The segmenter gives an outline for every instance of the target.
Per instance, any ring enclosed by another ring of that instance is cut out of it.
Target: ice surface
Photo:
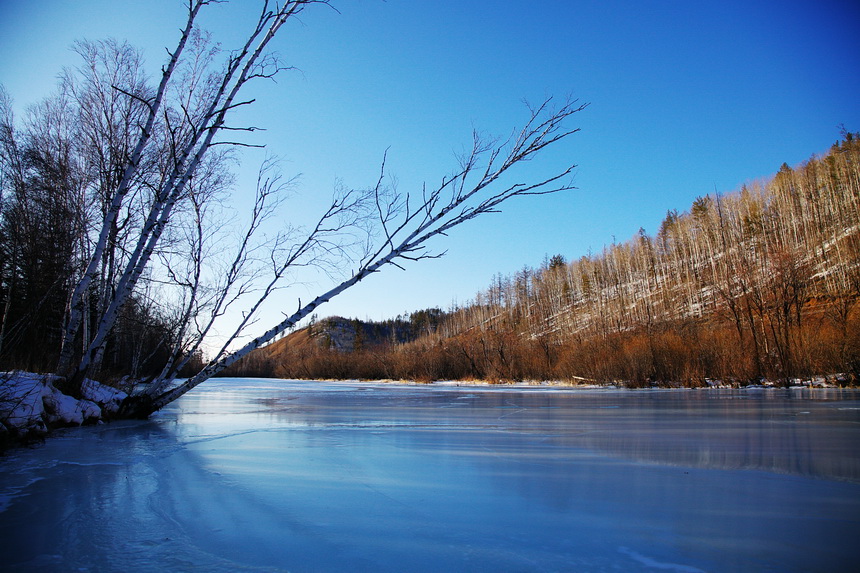
[[[857,391],[584,391],[435,387],[224,379],[206,383],[148,421],[120,422],[65,431],[35,450],[16,450],[0,461],[0,550],[6,571],[90,570],[109,571],[573,571],[849,571],[856,562],[856,539],[860,531],[860,409]]]

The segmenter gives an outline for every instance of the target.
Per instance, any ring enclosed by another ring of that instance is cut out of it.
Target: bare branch
[[[238,350],[228,353],[226,344],[214,360],[199,373],[178,387],[156,396],[152,394],[150,407],[156,409],[173,400],[296,324],[320,305],[388,265],[405,270],[398,260],[417,261],[440,258],[443,254],[426,253],[426,243],[435,236],[444,235],[451,229],[483,214],[497,212],[500,205],[513,197],[550,194],[572,189],[572,185],[559,182],[572,172],[572,165],[536,183],[513,183],[480,199],[480,194],[496,184],[511,168],[529,159],[541,150],[579,131],[561,129],[565,119],[586,106],[570,101],[555,111],[549,111],[550,99],[530,111],[530,119],[516,137],[501,143],[483,139],[474,132],[471,151],[459,159],[460,169],[451,176],[443,178],[441,184],[432,191],[422,190],[422,203],[418,209],[412,209],[409,195],[403,196],[383,187],[387,152],[384,156],[377,184],[368,193],[348,192],[336,198],[308,235],[308,240],[291,252],[259,300],[244,318],[249,319],[275,286],[285,270],[295,263],[299,255],[316,246],[326,249],[342,249],[340,244],[327,242],[326,234],[339,232],[360,220],[365,205],[369,204],[382,231],[383,241],[364,256],[349,278],[305,305],[279,323]],[[352,223],[330,224],[338,215],[348,213],[353,219]],[[472,175],[483,160],[482,176],[472,181]],[[446,190],[450,190],[449,200],[443,203],[441,198]]]

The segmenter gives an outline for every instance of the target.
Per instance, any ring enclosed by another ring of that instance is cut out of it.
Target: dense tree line
[[[765,378],[786,382],[794,378],[836,373],[860,375],[860,138],[847,132],[824,156],[814,156],[794,169],[784,164],[772,179],[747,184],[735,192],[698,197],[687,212],[669,211],[655,237],[642,230],[632,239],[605,247],[601,253],[568,262],[560,254],[548,259],[538,268],[524,268],[513,276],[499,276],[470,303],[449,313],[435,332],[409,344],[351,354],[315,350],[316,354],[279,360],[279,375],[314,377],[334,371],[348,377],[440,379],[450,378],[502,380],[543,379],[617,381],[638,385],[665,383],[703,384],[708,378],[744,383]]]
[[[128,98],[112,89],[110,85],[141,85],[139,54],[128,46],[113,42],[81,43],[75,46],[83,61],[82,69],[63,73],[58,92],[29,109],[22,123],[15,120],[10,99],[0,86],[0,314],[0,368],[53,371],[64,342],[64,328],[68,321],[72,293],[92,252],[92,231],[101,221],[107,208],[105,195],[114,184],[138,117]],[[108,378],[122,374],[141,377],[153,374],[161,367],[177,334],[167,310],[152,298],[150,288],[145,284],[130,297],[108,339],[104,351],[103,374]],[[83,296],[82,331],[75,344],[79,347],[94,329],[115,285],[118,266],[137,216],[132,206],[115,221],[103,256],[99,259],[92,285]]]

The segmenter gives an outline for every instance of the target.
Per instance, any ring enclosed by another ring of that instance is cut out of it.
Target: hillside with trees
[[[512,276],[498,276],[469,303],[440,317],[438,327],[413,341],[354,348],[293,344],[301,331],[261,351],[271,374],[287,377],[521,380],[622,382],[634,386],[657,384],[704,385],[709,379],[742,384],[764,380],[785,382],[824,374],[844,382],[858,380],[860,370],[860,139],[848,131],[830,150],[793,168],[784,164],[772,178],[747,184],[735,192],[698,197],[687,211],[669,210],[655,237],[642,230],[628,241],[607,246],[599,253],[568,261],[560,254],[547,259],[537,268],[526,267]]]

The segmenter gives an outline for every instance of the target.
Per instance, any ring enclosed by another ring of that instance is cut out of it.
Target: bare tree
[[[227,113],[253,101],[238,98],[242,88],[256,78],[270,78],[283,67],[265,50],[283,24],[311,4],[328,4],[327,0],[292,0],[279,5],[264,0],[258,19],[243,45],[229,54],[219,74],[212,73],[214,50],[208,50],[195,26],[201,9],[216,2],[212,0],[188,0],[186,22],[177,45],[163,69],[160,83],[153,94],[129,91],[121,86],[112,86],[144,110],[139,136],[123,159],[122,175],[107,197],[105,215],[87,267],[74,291],[58,371],[70,376],[70,389],[74,392],[83,377],[98,367],[109,334],[122,308],[146,269],[178,204],[188,198],[189,183],[213,147],[228,142],[217,138],[223,132],[239,129],[250,131],[255,128],[236,128],[226,124]],[[73,366],[73,343],[82,326],[86,294],[95,277],[120,213],[127,204],[129,192],[151,166],[145,159],[154,147],[158,150],[157,156],[163,158],[163,172],[150,180],[152,198],[138,235],[129,247],[129,254],[93,334],[77,364]]]
[[[479,216],[497,211],[501,204],[515,197],[540,195],[572,189],[568,177],[575,166],[570,165],[536,183],[510,182],[508,177],[517,166],[533,157],[542,150],[578,131],[564,127],[565,120],[586,106],[571,100],[553,108],[551,98],[529,109],[529,120],[504,141],[488,140],[474,132],[471,150],[460,158],[458,169],[432,189],[424,188],[419,194],[401,193],[386,184],[385,163],[375,187],[365,190],[350,190],[336,197],[304,239],[287,250],[276,266],[272,279],[246,314],[242,327],[273,290],[285,273],[308,253],[339,251],[345,248],[343,238],[347,229],[360,230],[366,234],[361,255],[355,264],[350,277],[303,305],[283,320],[235,351],[228,351],[226,344],[205,368],[178,386],[169,389],[172,379],[168,375],[128,400],[124,413],[130,416],[146,416],[166,405],[295,325],[319,306],[371,275],[388,266],[403,268],[401,263],[439,257],[444,253],[429,252],[427,243],[435,237],[446,235],[450,230]],[[239,333],[238,328],[230,340],[235,340]]]
[[[545,194],[570,189],[571,164],[537,181],[517,180],[516,167],[579,130],[566,127],[568,118],[585,107],[572,100],[556,103],[550,97],[531,108],[524,126],[503,139],[489,139],[474,132],[470,149],[458,158],[458,167],[434,186],[403,193],[390,183],[384,156],[376,185],[363,189],[337,188],[331,201],[316,220],[264,237],[262,227],[277,211],[291,182],[282,178],[270,161],[260,171],[255,202],[244,229],[227,248],[214,248],[225,241],[211,221],[221,193],[230,186],[230,150],[251,144],[233,139],[258,129],[230,124],[231,113],[254,102],[242,95],[250,81],[270,78],[286,68],[270,50],[270,43],[284,25],[313,4],[330,5],[330,0],[291,0],[280,3],[260,0],[260,12],[239,48],[222,52],[197,25],[201,11],[211,9],[220,0],[186,0],[186,22],[155,87],[145,82],[138,53],[123,43],[108,42],[76,44],[85,65],[64,74],[59,101],[73,109],[77,131],[73,138],[94,208],[84,234],[68,294],[67,312],[57,370],[67,378],[66,390],[77,394],[85,377],[98,374],[110,341],[131,301],[153,306],[134,313],[141,320],[170,316],[171,327],[154,346],[169,354],[160,373],[126,403],[124,415],[145,417],[279,335],[327,301],[383,268],[443,255],[429,250],[430,241],[483,214],[496,212],[503,203],[515,197]],[[255,338],[242,344],[266,300],[308,265],[320,268],[336,279],[333,286]],[[241,305],[241,318],[220,341],[207,366],[177,387],[173,380],[211,341],[221,319]],[[144,360],[142,345],[135,350],[135,365]]]

